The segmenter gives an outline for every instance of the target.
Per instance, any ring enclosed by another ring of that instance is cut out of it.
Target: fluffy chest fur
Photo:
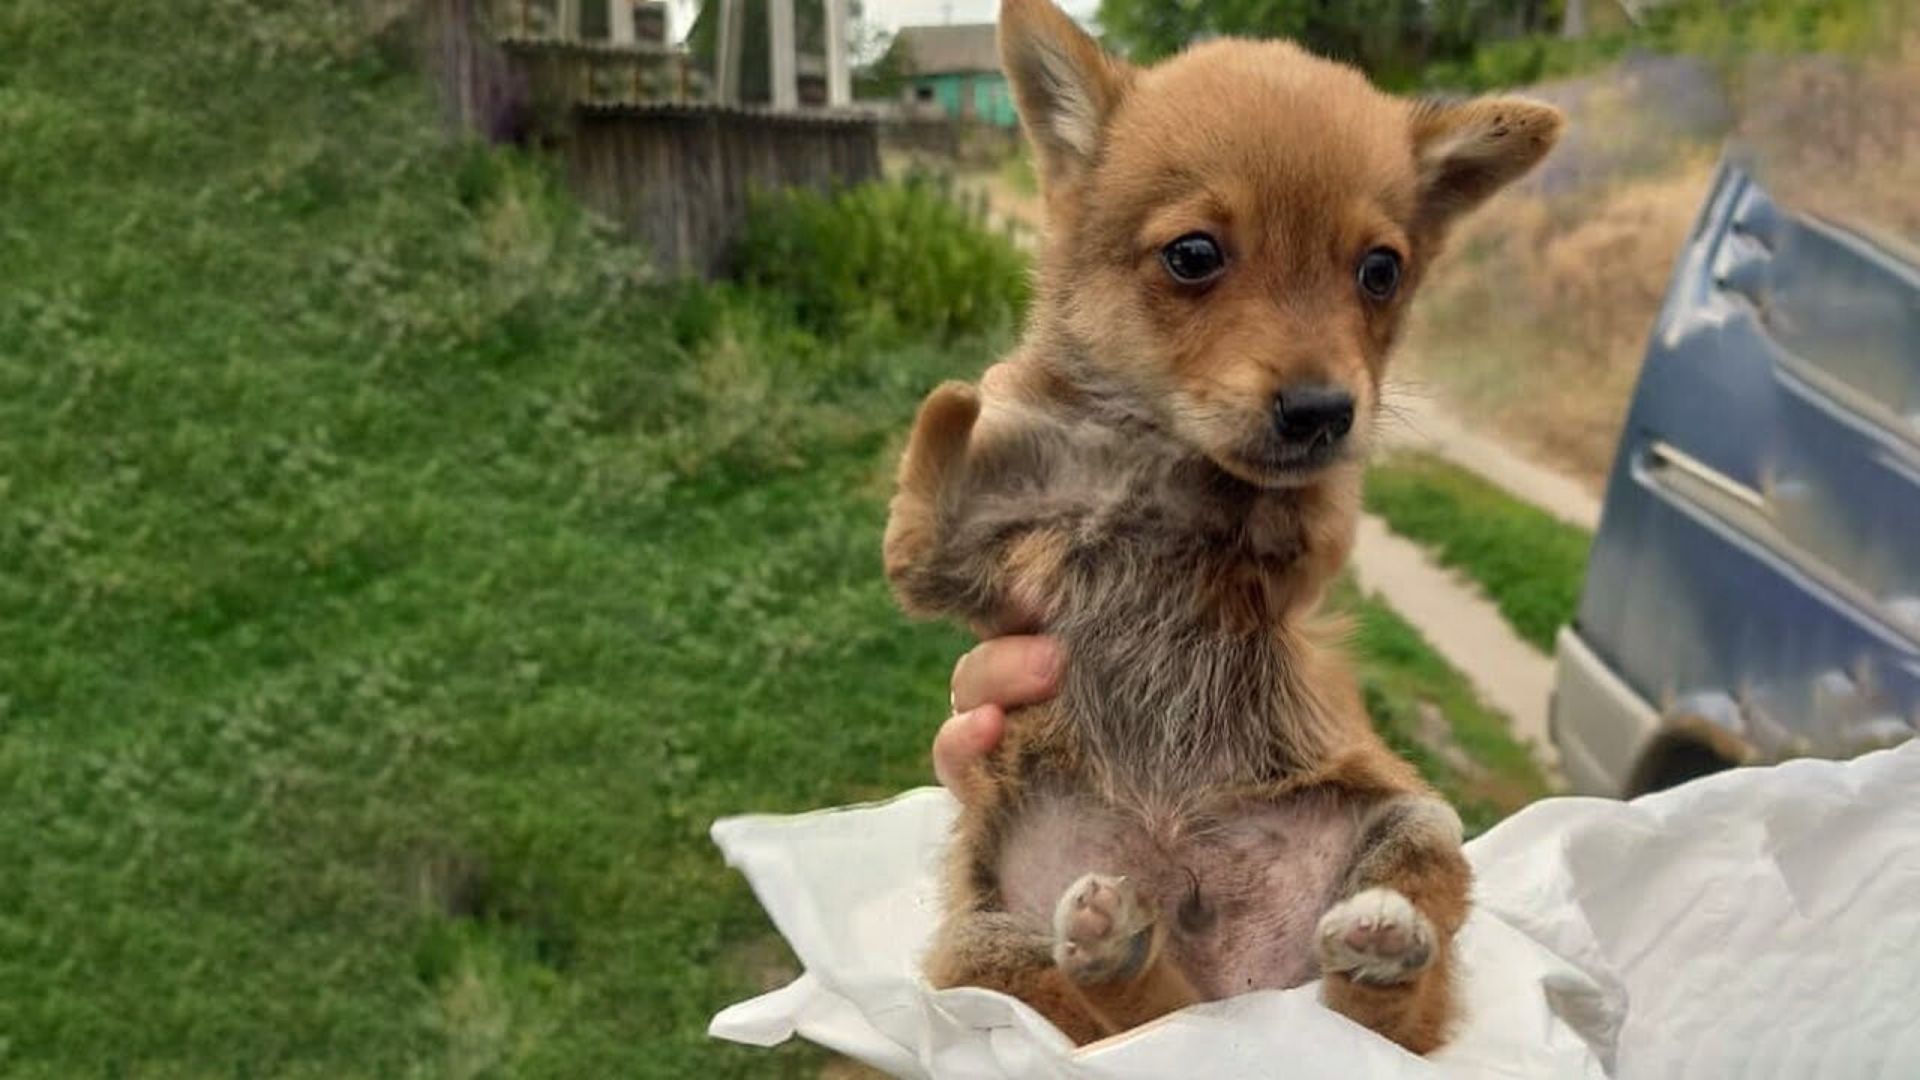
[[[956,547],[1004,551],[1004,573],[965,590],[975,621],[1042,629],[1059,637],[1072,659],[1054,716],[1095,765],[1107,786],[1143,796],[1207,785],[1271,783],[1322,746],[1324,705],[1314,686],[1315,645],[1299,625],[1315,596],[1301,592],[1303,563],[1344,557],[1345,535],[1314,531],[1314,518],[1325,518],[1325,491],[1259,489],[1235,479],[1151,427],[1089,409],[1065,413],[1013,408],[983,422],[969,463],[963,495],[946,507]]]
[[[979,868],[1009,912],[1039,921],[1085,867],[1126,876],[1164,912],[1174,913],[1169,946],[1208,996],[1297,984],[1312,976],[1311,928],[1332,901],[1347,867],[1358,820],[1353,806],[1329,791],[1289,787],[1341,740],[1341,678],[1300,624],[1315,598],[1300,583],[1326,578],[1311,567],[1343,558],[1347,534],[1313,527],[1330,516],[1327,490],[1261,489],[1237,480],[1149,424],[1096,407],[991,406],[970,438],[964,469],[950,475],[939,529],[950,557],[929,559],[910,589],[979,623],[1046,631],[1061,640],[1071,661],[1058,700],[1017,714],[998,765],[1009,796],[1000,841]]]

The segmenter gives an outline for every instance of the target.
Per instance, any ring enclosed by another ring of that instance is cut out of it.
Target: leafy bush
[[[1469,58],[1454,62],[1435,63],[1428,68],[1422,81],[1431,88],[1477,92],[1510,87],[1525,86],[1591,69],[1617,59],[1628,48],[1628,37],[1611,34],[1573,40],[1544,36],[1488,41],[1477,47]]]
[[[1897,17],[1899,5],[1872,0],[1744,0],[1726,4],[1713,0],[1679,0],[1647,11],[1640,25],[1572,40],[1546,35],[1483,42],[1467,59],[1428,66],[1423,81],[1432,88],[1475,92],[1524,85],[1574,74],[1608,63],[1633,50],[1696,55],[1727,63],[1751,54],[1788,54],[1814,52],[1859,53],[1898,37],[1890,23]]]
[[[1206,3],[1159,0],[1102,0],[1097,19],[1108,42],[1137,60],[1154,61],[1173,54],[1191,42],[1226,36],[1283,37],[1318,54],[1360,66],[1380,85],[1397,90],[1418,84],[1419,73],[1432,63],[1469,56],[1476,42],[1491,34],[1544,30],[1555,6],[1516,0],[1364,0],[1338,4],[1314,0],[1210,0]]]
[[[936,182],[915,178],[904,183],[864,185],[827,195],[801,189],[757,200],[735,257],[735,277],[747,286],[784,299],[801,326],[824,335],[872,334],[884,338],[930,336],[944,339],[1001,329],[1017,321],[1024,308],[1028,289],[1025,257],[1010,241],[985,229],[972,211],[959,205]]]

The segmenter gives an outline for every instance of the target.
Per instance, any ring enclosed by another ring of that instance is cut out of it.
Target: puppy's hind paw
[[[1378,887],[1365,890],[1335,905],[1320,920],[1315,942],[1324,975],[1345,974],[1359,983],[1388,986],[1409,981],[1427,967],[1434,955],[1435,929],[1402,893],[1390,888]]]
[[[1152,903],[1126,878],[1088,873],[1068,888],[1055,908],[1053,957],[1061,971],[1074,981],[1083,985],[1128,978],[1142,970],[1151,957],[1157,913]]]

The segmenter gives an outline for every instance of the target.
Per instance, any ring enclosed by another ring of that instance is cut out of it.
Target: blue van
[[[1679,261],[1654,330],[1610,477],[1576,621],[1559,635],[1551,730],[1571,787],[1584,793],[1633,796],[1727,767],[1803,756],[1846,757],[1911,738],[1920,722],[1920,269],[1862,235],[1782,208],[1741,168],[1724,164]]]

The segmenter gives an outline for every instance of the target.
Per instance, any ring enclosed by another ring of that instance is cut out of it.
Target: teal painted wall
[[[994,126],[1011,127],[1018,123],[1005,76],[998,73],[945,74],[916,77],[913,81],[916,100],[926,100],[930,90],[932,99],[949,116],[969,115]]]
[[[989,75],[976,75],[973,80],[974,96],[974,115],[987,123],[1004,127],[1014,126],[1019,121],[1011,98],[1009,86],[1002,74],[994,73]]]

